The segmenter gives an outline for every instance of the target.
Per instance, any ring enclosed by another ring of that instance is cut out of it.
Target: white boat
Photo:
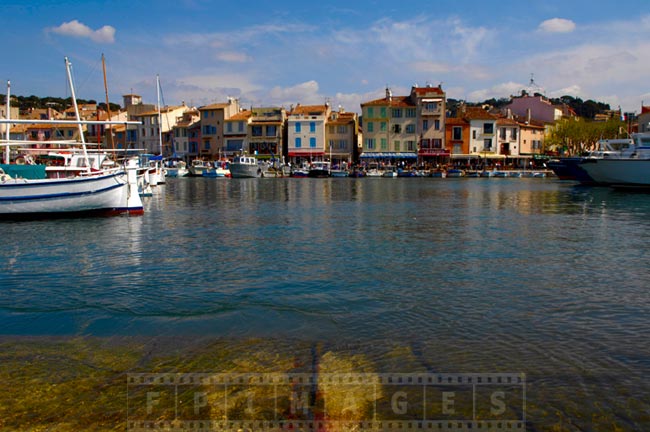
[[[143,205],[137,190],[137,174],[138,164],[136,160],[128,159],[124,166],[98,172],[92,171],[88,159],[83,133],[80,133],[83,152],[86,159],[86,171],[74,177],[37,179],[12,178],[4,173],[0,176],[0,217],[11,218],[29,216],[56,216],[73,214],[104,213],[113,214],[118,213],[143,214]],[[76,115],[76,121],[1,119],[1,123],[9,124],[22,123],[35,123],[48,124],[73,123],[79,125],[80,130],[82,124],[115,124],[115,122],[89,121],[81,121],[72,82],[69,60],[65,58],[66,69]],[[7,147],[7,160],[9,146],[13,144],[7,131],[7,139],[1,142]],[[9,100],[9,84],[6,98]],[[7,110],[8,118],[11,111]]]
[[[252,178],[261,177],[262,170],[257,161],[255,157],[244,155],[236,156],[234,160],[229,166],[231,178]]]
[[[205,177],[218,178],[222,178],[231,177],[230,169],[226,165],[226,163],[214,162],[214,167],[210,167],[203,172],[202,176]]]
[[[168,166],[166,169],[168,178],[169,177],[182,177],[186,176],[190,173],[189,172],[187,168],[187,164],[183,161],[179,161],[174,165]]]
[[[330,162],[322,161],[316,161],[311,164],[309,168],[308,177],[315,178],[322,178],[330,176],[331,167]]]
[[[0,216],[7,217],[22,215],[36,215],[40,216],[53,215],[92,213],[113,214],[121,213],[136,214],[143,214],[143,205],[137,190],[137,162],[130,160],[128,166],[97,173],[68,178],[34,180],[6,178],[6,174],[0,182]]]
[[[209,169],[209,167],[206,163],[206,162],[200,159],[196,159],[192,161],[191,165],[188,169],[190,177],[191,176],[200,177],[202,176],[204,171],[208,169]]]
[[[579,165],[596,184],[617,187],[650,188],[650,133],[639,133],[633,135],[633,144],[625,147],[617,153],[611,153],[603,156],[595,155],[591,155],[585,158]]]
[[[594,159],[585,159],[580,165],[594,182],[599,185],[619,187],[646,188],[650,188],[650,159],[637,159],[631,158],[621,159]]]
[[[391,170],[387,170],[382,173],[382,177],[387,178],[397,178],[398,175],[396,171]]]

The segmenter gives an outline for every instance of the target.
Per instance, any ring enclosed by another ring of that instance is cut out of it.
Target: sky
[[[11,84],[11,95],[69,97],[63,57],[71,59],[77,98],[106,101],[101,56],[105,56],[109,101],[122,105],[122,95],[132,93],[142,96],[144,103],[157,103],[156,76],[160,78],[163,104],[199,106],[226,101],[228,97],[238,98],[242,107],[283,106],[330,103],[334,107],[360,113],[360,103],[383,97],[388,86],[394,95],[408,95],[412,86],[441,85],[448,97],[472,102],[509,97],[531,88],[553,98],[565,95],[607,103],[628,112],[640,112],[642,103],[650,105],[650,5],[647,0],[605,1],[561,0],[411,0],[402,2],[369,0],[287,1],[140,0],[136,1],[0,0],[0,37],[8,51],[0,63],[0,71]]]

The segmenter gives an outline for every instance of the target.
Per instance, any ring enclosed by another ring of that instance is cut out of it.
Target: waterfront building
[[[534,120],[528,116],[524,118],[517,118],[520,130],[519,151],[521,155],[538,155],[543,153],[544,145],[544,140],[546,129],[544,122]]]
[[[455,117],[451,117],[445,119],[445,136],[446,148],[452,158],[455,156],[460,156],[469,154],[469,147],[470,123],[463,118]]]
[[[503,157],[498,154],[496,142],[496,125],[497,117],[481,107],[464,107],[461,113],[462,117],[469,123],[469,152],[474,155],[489,159],[499,159]]]
[[[190,146],[190,129],[192,125],[199,123],[200,117],[200,112],[195,108],[191,108],[184,112],[181,116],[177,118],[174,126],[172,129],[172,151],[171,156],[175,158],[184,158],[186,155],[195,157],[198,153],[198,142]]]
[[[250,120],[253,112],[247,109],[233,115],[224,121],[224,138],[225,148],[222,156],[231,157],[231,158],[242,153],[248,153],[247,132],[249,128]]]
[[[323,160],[325,155],[325,126],[330,114],[330,108],[328,104],[322,105],[302,105],[298,104],[288,115],[287,120],[287,151],[289,160],[294,164],[306,160],[310,162],[316,160]]]
[[[199,107],[201,128],[199,147],[199,156],[214,159],[225,152],[224,133],[224,126],[225,120],[236,114],[240,111],[239,106],[239,100],[229,97],[227,103],[218,103],[205,106]]]
[[[510,112],[508,117],[502,117],[497,119],[497,135],[496,137],[498,154],[508,157],[517,157],[520,152],[520,144],[519,146],[520,132],[519,123],[514,118]]]
[[[417,143],[418,139],[417,122],[417,106],[410,96],[393,96],[391,90],[387,88],[384,98],[369,101],[361,104],[364,127],[363,148],[360,156],[361,160],[381,160],[391,163],[407,160],[410,164],[417,161]]]
[[[503,108],[504,111],[509,110],[516,116],[525,117],[529,116],[533,119],[548,123],[552,123],[560,119],[564,116],[572,116],[572,112],[568,106],[557,106],[553,104],[545,97],[538,94],[531,96],[526,92],[522,90],[522,94],[511,98],[511,102]]]
[[[411,90],[410,98],[416,104],[417,120],[416,130],[418,135],[418,159],[422,162],[439,162],[448,158],[450,154],[450,152],[445,143],[446,96],[440,85],[436,87],[429,85],[422,87],[414,86]]]
[[[326,141],[326,149],[327,155],[331,160],[332,164],[351,163],[357,156],[358,119],[356,113],[352,113],[346,112],[343,108],[339,108],[338,112],[332,111],[327,122]]]
[[[650,132],[650,106],[641,106],[641,114],[637,115],[638,127],[638,132],[642,133],[646,132]]]
[[[436,87],[427,86],[422,88],[414,86],[408,96],[393,96],[391,90],[387,88],[384,98],[369,101],[361,104],[364,128],[361,159],[382,159],[390,162],[407,161],[412,164],[419,158],[423,161],[449,156],[445,144],[445,125],[446,97],[440,86]]]
[[[287,119],[287,114],[285,109],[281,107],[253,107],[248,125],[247,134],[248,153],[252,155],[256,155],[258,159],[269,159],[273,157],[280,158],[284,155],[283,143],[286,135],[285,127]]]
[[[142,112],[134,116],[133,119],[142,123],[141,125],[137,125],[137,136],[139,149],[145,153],[158,154],[168,157],[172,155],[172,130],[178,117],[182,116],[183,113],[189,109],[185,104],[180,106],[172,106],[160,107],[160,114],[157,109],[150,111]],[[162,144],[160,140],[162,134]]]

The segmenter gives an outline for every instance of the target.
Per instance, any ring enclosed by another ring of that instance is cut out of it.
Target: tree
[[[626,125],[618,118],[611,119],[606,122],[595,122],[580,118],[578,119],[563,119],[557,122],[545,140],[547,148],[551,147],[555,147],[562,152],[574,155],[582,154],[595,149],[599,140],[605,139],[624,138],[626,135]]]

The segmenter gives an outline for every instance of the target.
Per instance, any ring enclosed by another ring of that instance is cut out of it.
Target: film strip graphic
[[[438,431],[524,431],[526,424],[526,376],[522,373],[465,373],[461,374],[399,373],[336,373],[132,373],[127,375],[127,431],[226,431],[230,432],[263,431]]]

